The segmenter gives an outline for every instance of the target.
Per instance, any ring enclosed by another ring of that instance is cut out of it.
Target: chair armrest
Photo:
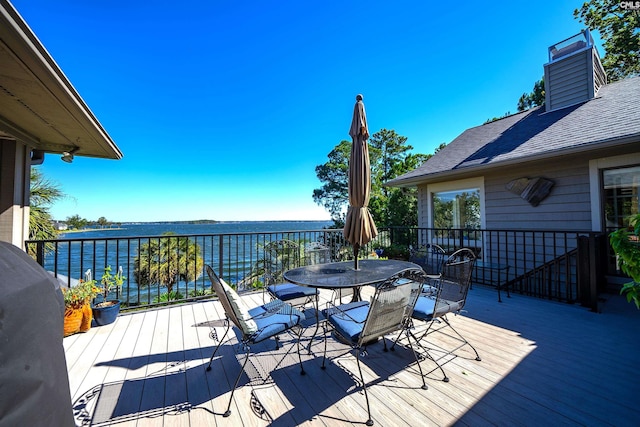
[[[349,315],[348,311],[354,308],[359,307],[368,303],[360,301],[359,302],[353,303],[343,304],[338,306],[331,302],[327,302],[327,307],[325,311],[325,315],[328,320],[332,316],[339,316],[339,318],[346,319],[358,324],[363,324],[365,320],[358,320]]]
[[[298,323],[306,318],[302,312],[294,308],[291,305],[277,299],[255,308],[258,308],[265,310],[251,316],[251,319],[255,321],[255,320],[264,319],[276,315],[289,315],[290,318],[296,317],[299,319],[294,323]]]
[[[439,290],[441,274],[427,274],[426,276],[427,280],[423,284],[421,291],[422,296],[428,295],[429,296],[436,296]]]
[[[283,301],[276,299],[262,305],[262,306],[265,310],[265,312],[257,315],[254,317],[263,317],[274,314],[277,314],[279,311],[285,304]]]

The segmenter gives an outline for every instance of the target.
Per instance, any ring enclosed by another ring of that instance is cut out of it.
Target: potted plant
[[[629,230],[622,228],[610,234],[610,242],[619,263],[621,270],[630,277],[632,281],[623,285],[620,293],[625,294],[628,302],[634,302],[637,308],[640,309],[640,214],[637,214],[631,218],[629,225]]]
[[[65,306],[64,323],[64,337],[80,332],[85,332],[90,329],[92,316],[90,301],[97,295],[100,290],[96,285],[95,281],[91,279],[90,270],[85,275],[85,280],[81,279],[77,285],[69,288],[62,288]]]
[[[105,267],[104,272],[100,280],[101,288],[101,297],[99,302],[94,303],[92,308],[94,321],[97,326],[107,325],[114,322],[119,313],[120,307],[120,302],[118,299],[110,300],[107,299],[110,293],[114,292],[119,295],[123,283],[125,279],[123,275],[122,267],[119,267],[118,271],[115,275],[111,274],[111,265]]]

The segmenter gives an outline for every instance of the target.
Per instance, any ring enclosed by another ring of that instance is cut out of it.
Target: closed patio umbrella
[[[363,97],[359,94],[356,98],[351,126],[349,133],[352,138],[352,145],[349,163],[348,179],[349,207],[347,212],[343,234],[346,240],[354,246],[354,268],[358,270],[358,250],[377,236],[378,232],[368,207],[370,196],[371,176],[369,154],[367,142],[369,135],[364,105],[362,101]]]

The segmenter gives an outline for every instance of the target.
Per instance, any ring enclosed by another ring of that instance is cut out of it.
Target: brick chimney
[[[598,52],[588,29],[585,29],[579,33],[548,48],[549,62],[544,65],[545,100],[546,111],[548,112],[584,102],[596,97],[599,89],[606,84],[606,74],[600,60]]]

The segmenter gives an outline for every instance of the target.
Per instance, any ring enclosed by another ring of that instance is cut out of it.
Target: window
[[[425,190],[424,197],[426,208],[422,226],[430,229],[425,235],[420,237],[419,243],[434,243],[443,247],[447,252],[451,252],[460,247],[471,247],[479,256],[482,248],[482,234],[480,230],[486,227],[484,216],[484,177],[466,179],[429,184]]]
[[[601,232],[606,232],[608,227],[617,228],[620,215],[624,219],[624,206],[617,204],[626,191],[629,196],[635,178],[636,185],[635,190],[638,195],[638,169],[640,165],[640,152],[589,160],[589,176],[591,207],[592,231]],[[621,188],[614,189],[615,175],[620,178],[619,183],[615,185]],[[619,215],[616,219],[616,208]],[[628,190],[623,190],[624,186]]]
[[[477,187],[458,190],[436,192],[432,193],[432,215],[434,228],[481,228],[480,191]]]
[[[603,170],[603,175],[604,217],[606,230],[621,228],[629,225],[629,217],[640,212],[640,201],[639,197],[640,189],[640,165],[631,167]]]

